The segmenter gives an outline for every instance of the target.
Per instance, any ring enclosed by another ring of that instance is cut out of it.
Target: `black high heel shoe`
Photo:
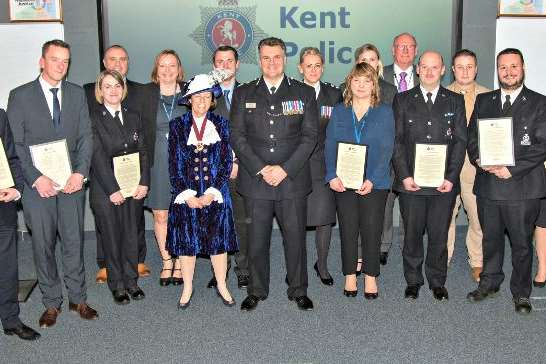
[[[190,306],[191,300],[193,296],[193,291],[192,289],[192,293],[189,299],[186,303],[181,303],[179,300],[177,307],[178,310],[185,310]]]
[[[317,275],[323,284],[328,286],[332,286],[334,283],[333,279],[332,277],[328,278],[322,278],[319,272],[317,262],[316,262],[313,267]]]
[[[224,305],[231,307],[235,305],[236,303],[234,299],[233,298],[229,301],[225,299],[224,298],[219,291],[217,287],[216,288],[216,292],[218,296],[219,297],[220,297]]]
[[[174,266],[174,262],[172,262],[172,258],[164,259],[162,257],[163,262],[171,261],[173,265],[171,268],[164,268],[160,271],[162,272],[165,271],[169,271],[171,272],[171,276],[170,277],[162,278],[160,276],[159,281],[159,285],[163,287],[170,285],[172,282],[173,284],[173,279],[172,275]],[[164,265],[166,264],[164,263],[163,263]]]
[[[344,288],[344,295],[347,297],[356,297],[358,293],[358,290],[351,291],[349,290],[345,290]]]
[[[173,276],[171,278],[172,284],[175,286],[182,285],[184,282],[182,277],[174,277],[174,272],[177,271],[183,271],[180,269],[173,269]]]
[[[533,286],[538,288],[542,288],[546,286],[546,281],[541,281],[543,282],[539,281],[533,280]]]

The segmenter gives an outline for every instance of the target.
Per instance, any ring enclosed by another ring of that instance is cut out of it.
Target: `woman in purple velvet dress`
[[[172,255],[181,257],[182,263],[183,291],[178,305],[179,309],[185,309],[189,306],[193,291],[192,283],[197,254],[210,255],[217,282],[217,293],[225,305],[232,307],[235,303],[226,285],[227,262],[227,253],[238,250],[238,245],[233,224],[232,207],[228,183],[233,161],[233,153],[229,144],[229,121],[209,111],[214,105],[214,98],[221,94],[221,89],[218,83],[223,75],[215,73],[211,75],[197,75],[190,83],[186,93],[181,101],[190,105],[191,111],[171,121],[168,141],[169,149],[169,171],[172,195],[168,218],[167,249]]]

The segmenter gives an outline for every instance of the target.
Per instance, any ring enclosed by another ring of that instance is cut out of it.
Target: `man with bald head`
[[[441,54],[435,51],[425,51],[421,56],[418,63],[418,72],[420,76],[420,85],[396,95],[393,104],[396,126],[396,131],[393,161],[396,177],[393,187],[400,195],[400,207],[405,229],[403,252],[404,275],[407,283],[405,298],[417,299],[420,287],[424,284],[422,269],[424,258],[423,234],[427,232],[428,240],[425,267],[425,274],[434,298],[441,301],[448,299],[448,292],[445,286],[447,271],[447,244],[448,230],[456,197],[460,190],[459,175],[464,161],[467,135],[464,97],[444,88],[439,84],[445,68]],[[446,145],[446,161],[443,181],[435,186],[419,186],[414,179],[414,170],[417,144]]]

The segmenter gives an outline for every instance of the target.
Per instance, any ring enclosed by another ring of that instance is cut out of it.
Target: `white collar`
[[[398,75],[402,72],[406,72],[407,77],[408,76],[413,75],[413,65],[411,65],[406,69],[402,69],[395,63],[393,63],[394,67],[393,66],[394,72],[397,76]]]
[[[278,80],[275,84],[271,84],[265,80],[265,78],[263,79],[269,92],[270,92],[271,87],[275,87],[276,91],[274,92],[277,92],[285,77],[284,73],[283,76],[284,77],[281,77],[279,81]]]
[[[320,80],[315,83],[316,84],[311,84],[304,81],[304,83],[314,88],[315,92],[315,95],[317,99],[320,92],[321,87],[320,86]]]
[[[422,85],[420,85],[420,89],[422,94],[425,101],[426,103],[427,99],[427,94],[428,92],[432,93],[432,96],[431,96],[433,103],[434,103],[440,87],[440,85],[439,85],[434,89],[430,91],[426,90]]]
[[[115,112],[118,112],[119,110],[119,117],[121,121],[122,119],[121,106],[120,104],[118,108],[113,108],[104,104],[105,107],[112,117],[115,117]]]
[[[514,102],[521,92],[523,88],[523,86],[522,84],[519,88],[513,91],[509,94],[503,89],[501,87],[501,104],[504,103],[505,99],[506,99],[506,95],[510,95],[510,103],[513,105]]]

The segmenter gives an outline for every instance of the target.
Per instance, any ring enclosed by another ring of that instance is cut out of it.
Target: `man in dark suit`
[[[440,86],[440,80],[445,71],[443,57],[436,51],[425,51],[418,62],[421,85],[396,95],[393,106],[396,125],[396,133],[393,160],[396,177],[393,189],[398,192],[405,233],[403,251],[404,274],[407,284],[405,298],[417,299],[420,287],[424,284],[422,268],[424,258],[423,235],[426,229],[428,237],[425,271],[429,286],[437,300],[448,300],[448,292],[445,285],[447,273],[447,242],[448,230],[456,197],[460,190],[459,176],[465,157],[467,134],[464,97]],[[447,146],[444,179],[438,186],[419,186],[414,179],[414,169],[416,158],[416,144],[441,144]]]
[[[284,71],[287,60],[285,43],[279,38],[265,38],[258,44],[259,58],[262,75],[259,79],[240,86],[235,90],[230,114],[232,129],[231,143],[239,160],[239,169],[238,191],[245,197],[246,211],[250,219],[247,238],[253,243],[248,245],[248,262],[250,277],[247,297],[241,304],[241,310],[252,310],[269,295],[269,275],[270,269],[269,252],[273,217],[277,217],[284,239],[284,247],[287,270],[288,298],[295,301],[301,310],[312,310],[313,304],[307,295],[307,263],[305,239],[306,211],[306,197],[311,191],[309,160],[317,141],[318,115],[314,89],[298,81],[286,77]]]
[[[142,99],[143,95],[142,84],[126,79],[129,68],[129,57],[125,48],[120,45],[113,45],[105,50],[103,61],[104,68],[109,71],[114,70],[120,73],[125,79],[127,87],[127,96],[122,102],[123,107],[127,108],[140,114],[143,123],[148,121],[142,119],[144,115],[142,109],[145,104]],[[146,254],[145,225],[144,210],[138,212],[140,221],[138,225],[138,271],[139,277],[146,277],[150,275],[150,270],[145,263]],[[96,277],[96,283],[105,283],[107,279],[106,263],[104,258],[103,247],[100,231],[96,228],[97,252],[97,264],[99,268]],[[88,83],[83,86],[85,91],[90,112],[91,114],[102,106],[96,101],[95,94],[95,82]]]
[[[240,193],[237,192],[236,186],[238,178],[238,161],[235,157],[229,181],[230,191],[234,216],[236,233],[239,243],[239,251],[234,254],[236,265],[234,269],[236,274],[239,288],[247,288],[249,280],[247,250],[247,221],[243,197]],[[239,86],[236,76],[240,63],[237,50],[233,47],[224,45],[217,48],[212,57],[213,68],[231,71],[232,75],[221,83],[222,95],[216,99],[216,108],[214,113],[228,119],[230,118],[230,110],[235,88]],[[213,276],[206,286],[210,288],[216,287],[217,283],[213,273]],[[228,259],[228,272],[231,265],[231,259]]]
[[[469,136],[468,153],[470,161],[478,168],[473,191],[477,197],[477,205],[479,221],[482,228],[483,269],[477,289],[469,293],[467,297],[470,302],[478,302],[497,292],[504,278],[502,269],[504,258],[505,237],[503,233],[507,230],[511,243],[513,268],[510,285],[516,312],[525,314],[531,312],[532,308],[529,298],[531,291],[533,250],[532,245],[534,225],[540,210],[540,198],[546,196],[546,184],[544,168],[544,162],[546,158],[546,97],[524,87],[525,72],[523,55],[518,49],[508,48],[497,54],[497,72],[500,89],[478,95],[476,101],[469,125]],[[512,118],[512,123],[515,166],[480,166],[478,138],[478,120],[485,118]]]
[[[17,154],[21,161],[25,184],[22,198],[25,220],[31,231],[35,264],[39,285],[43,295],[42,301],[46,309],[39,321],[40,327],[49,327],[54,325],[60,312],[63,300],[62,291],[62,281],[58,273],[55,252],[58,234],[60,238],[64,279],[68,293],[69,309],[78,313],[82,319],[98,319],[98,313],[86,303],[87,299],[83,255],[84,192],[83,187],[84,180],[88,175],[92,153],[92,135],[87,103],[83,88],[64,80],[67,72],[70,59],[70,46],[62,40],[52,40],[44,43],[40,60],[41,74],[36,80],[18,87],[10,92],[7,112],[14,139]],[[36,144],[66,140],[72,171],[65,185],[59,185],[35,167],[32,160],[29,147]]]
[[[408,90],[419,84],[419,80],[414,63],[418,51],[416,38],[411,33],[401,33],[394,38],[392,48],[393,64],[383,67],[383,79],[387,82],[395,86],[398,92],[403,92]],[[393,224],[393,212],[395,200],[398,196],[394,190],[388,194],[385,210],[384,226],[381,241],[380,264],[387,265],[388,255],[394,239]],[[404,237],[403,225],[400,218],[399,234],[401,247],[403,248],[403,235]]]
[[[2,267],[0,271],[0,317],[5,335],[15,335],[25,340],[36,340],[41,336],[31,328],[23,324],[19,318],[19,308],[17,291],[18,285],[17,231],[17,213],[16,202],[21,196],[23,190],[24,180],[19,160],[16,154],[12,134],[5,111],[0,108],[0,137],[11,174],[15,186],[0,189],[0,267]]]

